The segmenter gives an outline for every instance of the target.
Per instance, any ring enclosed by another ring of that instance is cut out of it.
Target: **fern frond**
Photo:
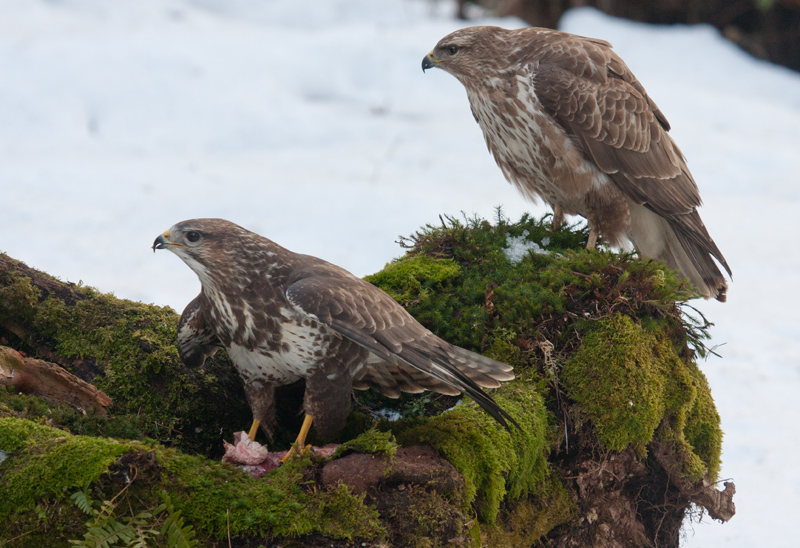
[[[151,541],[159,535],[159,530],[154,527],[153,518],[161,512],[166,505],[161,504],[152,513],[148,511],[143,511],[132,517],[126,518],[126,522],[134,529],[135,536],[128,541],[126,545],[135,548],[146,548],[155,544]]]
[[[80,541],[70,540],[70,544],[84,548],[112,548],[119,540],[128,545],[135,535],[134,529],[130,526],[119,522],[115,520],[110,521],[94,525],[90,525],[87,531],[84,535],[84,539]]]
[[[164,501],[167,517],[162,527],[161,535],[167,535],[167,545],[171,548],[194,548],[198,546],[199,542],[195,537],[195,533],[191,525],[184,526],[184,521],[180,511],[175,509],[168,494],[162,490],[162,498]]]
[[[100,525],[109,521],[112,520],[116,506],[112,501],[106,500],[102,502],[102,503],[99,509],[93,511],[95,514],[95,518],[94,520],[95,524]]]
[[[73,493],[70,497],[75,503],[81,511],[88,515],[94,515],[94,508],[95,502],[88,493],[88,483],[82,489]]]

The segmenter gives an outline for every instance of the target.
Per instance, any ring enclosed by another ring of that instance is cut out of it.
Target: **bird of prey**
[[[559,227],[565,214],[585,216],[590,230],[588,248],[593,248],[599,234],[611,245],[627,248],[632,244],[641,256],[661,260],[690,280],[704,297],[726,300],[727,283],[714,258],[732,275],[726,261],[710,236],[696,209],[701,203],[698,188],[677,145],[669,135],[670,123],[623,61],[605,41],[542,28],[505,29],[487,26],[463,28],[443,38],[422,61],[423,70],[437,66],[454,76],[465,86],[473,115],[480,126],[489,149],[506,178],[531,200],[542,199],[554,209],[554,229]]]
[[[245,393],[254,418],[249,434],[253,440],[259,425],[271,440],[275,417],[275,387],[305,379],[304,424],[297,441],[301,448],[313,419],[318,441],[327,442],[341,431],[350,409],[351,388],[372,388],[390,397],[430,390],[449,395],[468,394],[504,427],[515,421],[481,388],[498,387],[502,381],[513,379],[511,366],[449,344],[426,329],[386,293],[341,268],[316,257],[294,253],[261,236],[223,219],[195,219],[179,222],[154,240],[153,249],[169,249],[184,261],[199,277],[202,292],[185,308],[178,326],[178,349],[181,360],[188,366],[200,366],[220,345],[225,348],[244,383]]]

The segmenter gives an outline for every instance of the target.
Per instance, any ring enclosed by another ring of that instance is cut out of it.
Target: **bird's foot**
[[[258,419],[254,419],[250,430],[249,431],[248,436],[251,441],[255,441],[256,434],[258,430],[261,421]]]
[[[306,445],[305,441],[311,426],[313,419],[310,415],[306,415],[297,438],[291,449],[289,451],[281,460],[281,462],[286,462],[290,457],[292,455],[296,453],[300,456],[306,451],[310,449],[311,445]]]
[[[282,463],[286,462],[293,456],[300,458],[305,453],[311,451],[311,445],[309,444],[305,445],[304,447],[296,443],[295,443],[284,456],[280,459]]]

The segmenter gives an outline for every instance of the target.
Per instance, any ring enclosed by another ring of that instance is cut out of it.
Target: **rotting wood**
[[[91,384],[87,383],[56,364],[42,360],[24,356],[12,348],[0,346],[0,386],[12,386],[20,393],[37,396],[49,401],[68,404],[80,410],[94,409],[98,414],[105,415],[107,407],[113,403],[111,398]]]

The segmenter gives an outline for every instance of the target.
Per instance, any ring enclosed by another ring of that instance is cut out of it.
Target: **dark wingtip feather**
[[[441,359],[433,358],[436,362],[454,376],[458,386],[500,424],[511,433],[510,423],[520,430],[522,430],[520,426],[512,416],[507,412],[490,396],[485,392],[471,379],[463,372],[458,369],[453,367],[449,362]]]

